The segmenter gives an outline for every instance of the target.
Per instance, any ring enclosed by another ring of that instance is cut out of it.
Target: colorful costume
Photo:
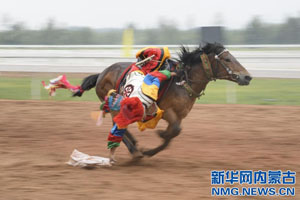
[[[152,114],[159,118],[154,125],[149,125],[155,127],[157,122],[162,116],[162,111],[156,106],[155,101],[157,100],[158,92],[161,82],[170,78],[170,71],[167,70],[151,72],[145,76],[140,71],[136,71],[132,72],[129,76],[133,76],[127,84],[126,82],[123,99],[120,103],[120,111],[113,119],[114,125],[109,134],[108,139],[108,148],[116,147],[120,145],[120,143],[128,125],[135,122],[139,122],[140,127],[141,126],[140,130],[144,130],[142,121],[146,120],[147,116],[146,112],[153,106],[158,109]],[[131,88],[130,91],[132,92],[126,92],[126,88]],[[143,78],[142,83],[138,82],[141,78]]]
[[[158,71],[167,61],[170,57],[170,53],[167,47],[161,48],[150,47],[140,50],[136,55],[138,61],[146,59],[152,56],[151,60],[140,66],[133,64],[131,69],[127,76],[123,91],[123,100],[119,103],[120,111],[113,119],[114,125],[109,134],[108,139],[108,149],[119,146],[128,125],[135,122],[139,122],[140,130],[144,130],[147,126],[142,123],[142,122],[147,120],[147,112],[153,112],[153,116],[156,116],[157,119],[149,123],[149,126],[154,128],[159,120],[162,116],[162,112],[157,106],[155,102],[158,98],[158,92],[161,82],[170,78],[171,74],[170,71],[166,70]]]

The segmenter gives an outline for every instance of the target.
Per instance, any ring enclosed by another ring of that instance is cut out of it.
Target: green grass
[[[238,86],[237,84],[227,81],[218,81],[209,83],[205,91],[205,95],[200,98],[201,99],[196,102],[206,104],[221,104],[228,103],[247,104],[270,105],[300,105],[300,79],[269,79],[255,78],[249,86]],[[63,89],[58,89],[55,97],[49,97],[47,91],[41,86],[41,80],[48,82],[48,78],[29,78],[31,77],[20,78],[0,77],[0,99],[10,99],[23,100],[36,99],[47,100],[52,99],[52,100],[75,101],[99,101],[95,93],[94,89],[84,93],[83,97],[79,98],[75,98],[71,97],[71,92]],[[69,78],[70,82],[75,85],[81,83],[81,79],[75,78]],[[31,89],[31,88],[33,88],[33,93]]]
[[[300,79],[275,79],[257,78],[252,80],[250,86],[239,86],[233,82],[225,81],[218,81],[209,83],[205,91],[205,95],[201,97],[201,99],[197,101],[200,103],[210,103],[214,104],[227,103],[250,104],[265,105],[300,105]],[[227,102],[227,96],[231,96],[233,100]]]

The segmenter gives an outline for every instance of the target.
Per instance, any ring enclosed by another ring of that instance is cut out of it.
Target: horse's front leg
[[[123,140],[122,140],[133,157],[133,158],[137,159],[138,158],[142,158],[143,156],[143,154],[137,149],[136,144],[137,146],[137,141],[134,137],[128,130],[128,128],[123,136]]]
[[[169,124],[166,130],[164,131],[158,131],[159,136],[163,139],[163,143],[159,146],[153,149],[148,150],[143,152],[144,155],[148,156],[152,156],[163,150],[168,146],[170,142],[174,137],[178,136],[181,131],[181,126],[180,128],[181,121],[182,120],[178,118],[176,114],[172,109],[168,109],[164,114],[164,117],[163,117]]]
[[[123,128],[124,132],[122,136],[122,140],[125,145],[133,157],[134,159],[138,159],[143,157],[143,156],[142,152],[137,149],[136,144],[137,146],[137,141],[134,137],[128,130],[129,129],[124,129]],[[115,153],[116,147],[114,147],[110,149],[110,153],[109,156],[112,161],[115,161]],[[111,111],[110,113],[112,117],[112,119],[120,112],[118,111]],[[113,121],[112,122],[113,126],[115,125]],[[111,132],[113,130],[112,128]]]

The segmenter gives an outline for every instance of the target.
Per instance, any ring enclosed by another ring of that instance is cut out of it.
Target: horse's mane
[[[218,54],[222,52],[225,48],[222,44],[218,43],[207,43],[206,45],[202,47],[201,44],[199,47],[192,51],[190,51],[188,47],[181,46],[179,56],[179,61],[183,63],[185,65],[191,66],[200,62],[201,62],[200,55],[203,53],[208,54],[213,53]]]

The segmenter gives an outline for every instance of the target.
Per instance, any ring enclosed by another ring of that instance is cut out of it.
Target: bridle
[[[221,56],[226,52],[230,52],[226,49],[223,50],[223,51],[218,54],[215,55],[216,65],[213,67],[210,62],[208,58],[207,54],[203,53],[200,55],[205,74],[209,82],[213,80],[216,81],[216,79],[221,79],[230,78],[233,80],[237,80],[239,77],[239,75],[234,73],[223,61],[222,63]],[[188,77],[188,69],[184,69],[184,77],[185,81],[180,84],[180,83],[177,85],[183,85],[186,90],[188,91],[189,95],[190,96],[194,96],[198,98],[200,98],[200,96],[204,95],[204,90],[199,93],[197,93],[191,88],[190,83],[200,83],[208,81],[206,80],[193,80]],[[217,76],[219,67],[220,64],[225,70],[226,74],[221,76]]]
[[[237,80],[239,76],[239,75],[233,72],[221,59],[222,54],[226,53],[224,52],[229,52],[229,50],[225,49],[223,51],[218,54],[215,55],[216,65],[214,66],[212,66],[208,58],[207,54],[204,53],[200,55],[204,70],[206,76],[209,81],[214,81],[217,79],[232,78],[233,80]],[[218,72],[218,70],[217,70],[219,65],[220,65],[224,68],[227,73],[227,74],[219,76],[217,76]],[[189,79],[187,75],[187,71],[185,70],[186,77],[185,77],[187,81],[193,83],[197,83],[204,82],[204,80],[193,80]],[[205,62],[209,62],[209,65],[208,63],[206,64]]]
[[[216,55],[215,54],[215,58],[217,65],[217,70],[218,68],[218,64],[219,64],[225,69],[227,73],[226,75],[217,77],[215,75],[215,79],[218,78],[218,79],[231,78],[234,80],[237,80],[239,77],[239,75],[233,72],[225,63],[221,61],[221,55],[226,52],[230,52],[226,49],[223,50],[223,51]]]

